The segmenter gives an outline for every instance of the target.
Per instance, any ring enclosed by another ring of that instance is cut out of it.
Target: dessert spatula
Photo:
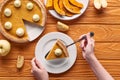
[[[66,45],[66,49],[67,48],[72,45],[76,43],[82,41],[80,40],[86,39],[86,35],[81,38],[68,45]],[[90,32],[90,37],[93,37],[94,36],[94,32]],[[45,58],[46,58],[48,54],[50,51],[50,49],[45,56]]]

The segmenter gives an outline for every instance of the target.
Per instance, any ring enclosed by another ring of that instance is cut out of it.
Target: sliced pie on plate
[[[48,54],[47,53],[46,60],[51,60],[63,58],[69,57],[69,55],[66,47],[62,41],[58,39],[55,43],[54,45]]]

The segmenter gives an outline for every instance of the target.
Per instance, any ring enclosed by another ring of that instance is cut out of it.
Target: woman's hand
[[[88,33],[83,35],[79,38],[83,38],[81,37],[86,36],[86,39],[82,40],[81,43],[82,53],[84,58],[86,59],[92,57],[90,56],[94,56],[94,39],[90,37],[90,33]]]
[[[90,37],[90,33],[83,35],[79,38],[83,38],[81,37],[86,36],[86,39],[82,40],[81,45],[83,57],[86,59],[91,68],[95,74],[98,80],[114,80],[114,79],[106,70],[97,59],[94,54],[94,42],[93,38]]]
[[[33,74],[37,79],[38,80],[49,80],[49,77],[47,72],[43,66],[38,62],[38,59],[37,61],[34,57],[31,62],[32,67],[31,71]]]

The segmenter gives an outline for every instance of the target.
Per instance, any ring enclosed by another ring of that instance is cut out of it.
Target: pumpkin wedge
[[[60,0],[54,0],[54,8],[57,13],[63,16],[65,16],[65,12],[60,8],[58,4]]]
[[[81,8],[75,6],[69,3],[69,0],[63,0],[64,7],[70,12],[72,13],[79,14],[81,9]]]
[[[69,2],[75,6],[82,8],[83,8],[83,4],[78,2],[75,0],[69,0]]]
[[[63,4],[63,0],[59,0],[59,5],[60,9],[64,11],[66,16],[70,17],[74,15],[74,14],[66,10]]]
[[[48,10],[54,9],[53,4],[53,0],[47,0],[46,7]]]

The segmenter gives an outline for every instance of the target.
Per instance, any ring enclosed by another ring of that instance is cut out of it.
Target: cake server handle
[[[68,45],[66,45],[67,48],[72,45],[76,43],[82,41],[80,40],[86,39],[86,35],[81,38]],[[90,32],[90,37],[93,37],[94,36],[94,32]]]

